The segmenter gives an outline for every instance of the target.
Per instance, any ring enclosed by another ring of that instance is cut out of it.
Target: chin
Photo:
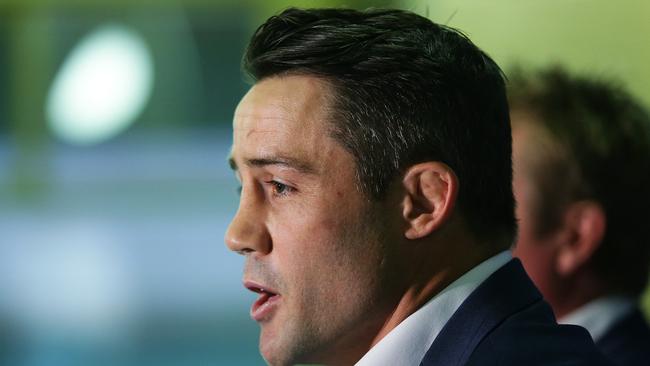
[[[293,365],[297,363],[294,361],[280,343],[281,335],[275,334],[270,334],[262,329],[260,336],[260,345],[259,343],[260,353],[268,365],[276,366]]]
[[[286,356],[289,356],[280,354],[282,353],[272,352],[267,352],[261,351],[262,356],[268,365],[275,366],[290,366],[302,363]]]
[[[260,353],[268,365],[275,366],[290,366],[300,364],[311,364],[320,362],[314,361],[311,353],[306,350],[303,345],[296,341],[295,337],[290,337],[290,339],[285,339],[288,337],[286,333],[282,334],[274,334],[262,332],[260,340]]]

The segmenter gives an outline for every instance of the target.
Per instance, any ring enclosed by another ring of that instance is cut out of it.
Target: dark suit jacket
[[[421,365],[426,366],[485,365],[513,365],[522,366],[545,365],[611,365],[597,350],[587,331],[581,327],[557,324],[551,309],[527,275],[518,259],[513,259],[486,279],[462,304],[443,328],[422,360]]]
[[[638,308],[615,323],[596,344],[599,349],[610,359],[618,365],[632,366],[639,365],[650,365],[650,330],[646,320]]]

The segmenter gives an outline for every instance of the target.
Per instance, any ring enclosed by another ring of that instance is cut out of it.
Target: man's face
[[[357,189],[353,156],[330,137],[327,120],[328,86],[311,76],[285,76],[265,79],[255,85],[241,101],[235,113],[231,162],[242,185],[239,209],[225,236],[228,247],[245,255],[244,283],[250,290],[262,291],[250,314],[261,326],[260,349],[267,362],[274,364],[289,364],[299,362],[320,362],[337,358],[370,340],[366,339],[381,325],[382,312],[387,312],[385,288],[387,249],[378,238],[389,236],[379,230],[383,215],[379,204],[370,203]]]
[[[520,258],[528,274],[547,300],[553,304],[555,291],[555,285],[559,279],[555,271],[556,245],[557,236],[551,235],[540,238],[535,231],[537,225],[535,213],[535,205],[545,198],[539,197],[533,177],[532,171],[540,168],[539,159],[543,159],[547,154],[547,137],[545,131],[533,124],[525,122],[529,117],[521,114],[513,113],[512,119],[522,119],[513,129],[513,191],[516,201],[516,216],[518,220],[518,235],[516,245],[513,254]]]

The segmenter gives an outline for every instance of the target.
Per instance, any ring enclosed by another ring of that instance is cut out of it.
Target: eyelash
[[[272,189],[272,193],[274,196],[283,197],[295,191],[295,188],[289,186],[283,183],[279,182],[275,180],[265,181]]]
[[[272,194],[275,196],[282,197],[294,192],[295,188],[292,187],[280,182],[273,180],[265,181],[266,184],[270,186],[272,190]],[[242,188],[240,184],[237,188],[237,192],[238,196],[241,196]]]

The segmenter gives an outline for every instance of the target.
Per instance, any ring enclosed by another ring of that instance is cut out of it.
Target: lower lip
[[[280,300],[281,295],[268,296],[268,294],[262,294],[260,298],[253,304],[250,313],[250,315],[255,321],[260,322],[266,320],[270,317],[277,307]]]

